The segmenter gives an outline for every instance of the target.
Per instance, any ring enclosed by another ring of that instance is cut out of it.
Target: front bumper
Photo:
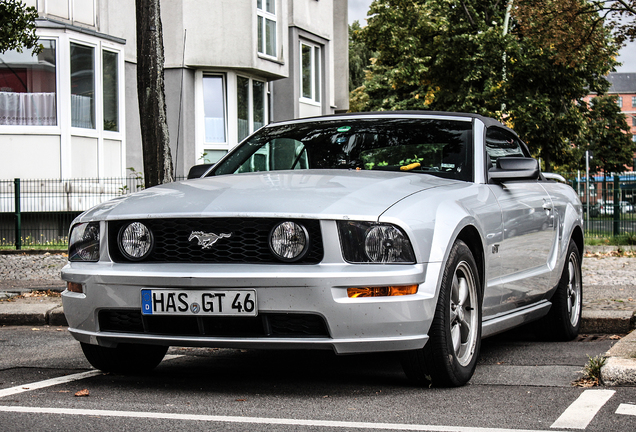
[[[437,279],[440,271],[440,264],[392,265],[359,265],[337,264],[301,265],[259,265],[146,264],[84,263],[75,262],[67,265],[62,271],[62,279],[83,285],[83,294],[66,291],[62,294],[64,309],[71,334],[81,342],[113,347],[118,343],[142,343],[175,346],[292,349],[332,349],[338,353],[352,353],[408,350],[422,348],[428,339],[427,334],[435,311]],[[326,327],[326,334],[319,336],[211,336],[203,331],[199,334],[181,334],[175,327],[167,334],[144,327],[144,331],[117,331],[100,329],[99,311],[141,311],[141,288],[178,290],[253,289],[257,291],[259,316],[304,314],[322,317]],[[348,298],[346,288],[352,287],[400,285],[419,284],[418,294],[405,296],[365,298]]]

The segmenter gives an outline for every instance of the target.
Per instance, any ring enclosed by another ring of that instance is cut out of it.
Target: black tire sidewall
[[[555,336],[559,340],[570,340],[574,338],[578,335],[581,323],[582,303],[582,295],[583,289],[582,284],[581,255],[574,241],[570,241],[563,269],[556,292],[553,297],[553,305],[551,309],[552,319],[552,323],[556,332]],[[568,267],[572,254],[576,254],[577,264],[576,269],[580,291],[577,299],[578,303],[579,315],[576,326],[571,325],[570,317],[567,309],[568,299],[568,295],[567,291],[569,279]]]
[[[424,347],[426,357],[431,363],[433,386],[458,386],[463,385],[469,381],[475,370],[479,354],[481,342],[482,298],[481,282],[474,257],[467,245],[462,240],[457,240],[450,253],[444,270],[435,316],[430,332],[430,341]],[[454,274],[457,267],[462,261],[467,263],[472,272],[477,294],[477,332],[474,352],[470,362],[465,366],[460,364],[453,349],[450,331],[450,299]]]

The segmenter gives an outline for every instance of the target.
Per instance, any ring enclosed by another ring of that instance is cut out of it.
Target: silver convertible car
[[[69,329],[92,365],[104,371],[136,373],[156,367],[170,346],[276,349],[328,349],[340,354],[392,351],[400,354],[405,374],[416,383],[455,387],[467,383],[475,370],[481,339],[532,321],[542,336],[563,341],[577,336],[580,323],[582,294],[581,255],[584,245],[581,202],[569,186],[547,179],[518,136],[499,122],[478,115],[435,112],[394,112],[337,115],[275,123],[259,129],[214,165],[194,166],[189,180],[159,186],[101,204],[78,217],[70,229],[69,262],[61,272],[67,286],[62,298]]]

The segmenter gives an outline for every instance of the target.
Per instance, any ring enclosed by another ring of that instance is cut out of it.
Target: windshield
[[[467,121],[412,118],[406,119],[385,118],[381,119],[349,119],[313,122],[290,123],[264,128],[244,142],[215,166],[210,175],[235,174],[239,173],[286,170],[329,169],[379,170],[433,174],[442,177],[468,181],[472,180],[472,150],[470,146],[472,139],[472,123]]]

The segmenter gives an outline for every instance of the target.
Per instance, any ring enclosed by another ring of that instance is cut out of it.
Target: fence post
[[[618,173],[613,173],[613,221],[613,235],[617,237],[620,233],[620,225],[621,211],[620,200],[621,198],[619,177]]]
[[[14,186],[15,208],[15,246],[16,250],[21,250],[22,243],[21,240],[21,223],[20,190],[20,179],[15,177],[14,182]]]

